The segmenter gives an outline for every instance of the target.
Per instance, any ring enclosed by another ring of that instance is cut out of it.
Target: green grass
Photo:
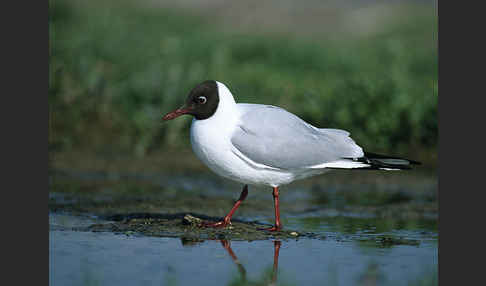
[[[226,83],[239,102],[263,103],[282,106],[316,126],[349,130],[360,145],[372,151],[412,154],[421,150],[435,151],[438,138],[437,111],[438,54],[436,45],[437,18],[431,6],[407,6],[396,22],[390,22],[381,32],[365,37],[342,36],[330,38],[320,34],[298,37],[291,34],[224,30],[213,19],[174,9],[151,8],[122,1],[104,1],[96,2],[51,0],[49,5],[49,142],[52,149],[63,150],[80,149],[101,152],[126,152],[138,155],[144,155],[163,148],[188,145],[189,117],[162,124],[161,115],[181,105],[190,89],[202,80],[213,79]]]

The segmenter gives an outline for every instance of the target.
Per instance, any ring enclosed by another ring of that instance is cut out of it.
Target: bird
[[[281,231],[283,226],[280,220],[279,197],[279,188],[294,181],[322,174],[328,171],[338,169],[367,170],[398,170],[411,169],[411,165],[420,164],[420,162],[403,158],[366,152],[351,138],[348,131],[330,128],[318,128],[308,123],[296,115],[282,108],[272,105],[248,103],[237,103],[233,95],[226,85],[216,80],[205,80],[190,90],[183,105],[179,108],[164,115],[162,121],[172,120],[182,115],[191,115],[190,140],[193,152],[207,167],[219,176],[244,184],[240,196],[232,208],[222,221],[214,222],[203,222],[205,227],[225,227],[230,225],[233,214],[248,195],[248,185],[271,187],[274,204],[275,224],[271,227],[262,230]]]

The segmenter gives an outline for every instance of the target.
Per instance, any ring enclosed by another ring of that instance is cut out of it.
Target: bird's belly
[[[210,146],[203,146],[192,143],[193,150],[197,157],[214,172],[219,175],[226,178],[246,184],[257,185],[270,185],[274,184],[278,185],[287,180],[292,180],[291,176],[278,173],[274,171],[260,170],[254,169],[252,168],[233,153],[230,148],[220,149],[216,150]]]
[[[196,129],[191,131],[191,143],[193,151],[198,158],[214,172],[219,175],[226,178],[246,184],[255,185],[278,186],[290,183],[295,179],[295,174],[284,171],[261,168],[256,168],[239,158],[232,150],[232,145],[229,137],[225,138],[224,136],[218,137],[222,133],[215,133],[211,134],[207,132],[200,132]]]

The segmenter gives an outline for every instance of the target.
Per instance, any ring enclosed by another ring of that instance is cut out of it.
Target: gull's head
[[[185,104],[181,107],[165,115],[162,119],[165,120],[170,120],[184,114],[188,114],[193,115],[196,119],[200,120],[209,118],[216,112],[220,99],[219,91],[221,86],[225,86],[213,80],[206,80],[195,87],[190,91],[187,97]]]

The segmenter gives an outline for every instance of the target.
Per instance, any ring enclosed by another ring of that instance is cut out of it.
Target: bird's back
[[[248,104],[236,104],[240,113],[240,117],[231,139],[232,144],[243,154],[256,163],[272,167],[286,170],[307,168],[317,165],[338,160],[346,157],[351,158],[363,156],[363,151],[349,136],[349,132],[337,129],[323,129],[317,128],[284,109],[270,105]]]

